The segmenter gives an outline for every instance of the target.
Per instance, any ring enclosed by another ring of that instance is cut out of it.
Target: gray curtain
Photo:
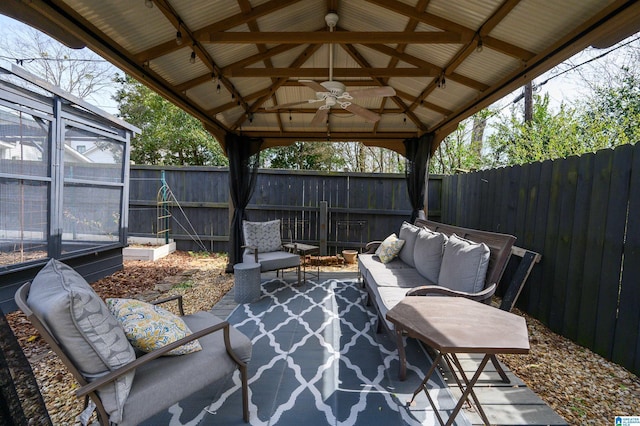
[[[246,219],[246,207],[253,193],[260,159],[259,154],[263,140],[229,133],[225,139],[225,149],[229,162],[229,179],[230,195],[234,206],[234,210],[230,230],[229,253],[229,261],[227,265],[227,272],[232,272],[234,264],[242,262],[242,247],[243,243],[242,228],[242,221]]]
[[[433,138],[433,134],[426,134],[418,138],[412,138],[404,140],[405,150],[406,150],[405,159],[405,176],[409,198],[412,208],[412,213],[410,223],[413,223],[418,216],[418,211],[424,208],[425,181],[428,171],[428,166]]]
[[[31,367],[3,313],[0,308],[0,426],[11,425],[26,425],[30,424],[45,425],[52,424]]]

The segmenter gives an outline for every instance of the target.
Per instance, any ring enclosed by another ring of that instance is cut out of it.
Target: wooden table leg
[[[491,355],[486,353],[479,366],[471,380],[469,381],[456,356],[452,353],[454,361],[457,365],[461,375],[466,385],[463,393],[448,420],[446,426],[452,425],[463,404],[468,398],[471,395],[475,403],[477,409],[482,419],[486,425],[490,424],[482,408],[478,399],[473,391],[473,387],[490,359]]]
[[[406,357],[403,339],[403,330],[396,325],[396,340],[399,357],[400,366],[399,373],[399,380],[403,382],[406,378]]]

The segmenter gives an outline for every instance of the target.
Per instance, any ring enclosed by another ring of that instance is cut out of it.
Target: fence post
[[[319,235],[320,255],[325,256],[327,255],[327,249],[328,227],[328,203],[325,201],[320,201],[319,206]]]

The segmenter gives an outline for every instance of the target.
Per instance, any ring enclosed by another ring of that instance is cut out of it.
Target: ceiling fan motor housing
[[[326,82],[322,82],[319,84],[326,88],[329,93],[333,96],[338,97],[342,95],[345,91],[346,90],[346,86],[340,82],[336,81],[324,81]],[[324,93],[322,92],[316,92],[319,93]]]

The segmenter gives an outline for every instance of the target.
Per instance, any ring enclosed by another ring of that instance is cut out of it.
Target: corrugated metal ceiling
[[[623,26],[640,20],[627,18],[640,15],[639,2],[618,0],[430,0],[347,0],[153,0],[153,8],[145,7],[145,0],[55,0],[40,2],[18,0],[43,13],[93,49],[203,121],[220,141],[227,132],[240,132],[265,139],[267,146],[290,143],[303,135],[306,140],[349,140],[352,133],[367,144],[391,146],[403,153],[403,138],[434,132],[437,143],[464,118],[552,67],[580,48],[617,31],[629,33]],[[329,78],[329,43],[334,45],[334,80],[345,83],[349,92],[392,85],[397,95],[386,98],[367,96],[349,101],[369,110],[369,122],[362,115],[342,111],[340,93],[322,96],[339,96],[328,124],[310,125],[317,108],[325,102],[304,103],[317,95],[304,81],[324,82]],[[324,17],[328,12],[336,12],[339,18],[335,34],[330,34]],[[271,108],[277,105],[302,102],[279,111]],[[186,42],[179,46],[175,40],[178,29]],[[192,65],[189,60],[192,50],[197,51],[197,60]],[[480,40],[483,50],[475,51]],[[444,77],[445,87],[438,87]]]

